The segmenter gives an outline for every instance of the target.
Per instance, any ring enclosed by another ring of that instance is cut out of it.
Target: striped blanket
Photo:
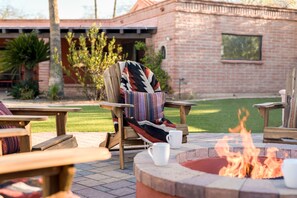
[[[120,102],[134,105],[134,108],[129,108],[125,109],[124,118],[124,124],[129,126],[133,128],[143,140],[149,143],[158,142],[166,142],[166,137],[169,131],[170,130],[175,129],[175,125],[165,118],[164,115],[165,93],[161,92],[160,85],[152,71],[148,68],[139,63],[132,61],[126,61],[120,63],[122,73],[121,82],[121,97]]]

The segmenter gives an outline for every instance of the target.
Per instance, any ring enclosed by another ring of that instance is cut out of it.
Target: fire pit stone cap
[[[246,178],[241,179],[239,178],[226,177],[199,171],[195,171],[182,166],[180,163],[191,160],[210,157],[214,149],[211,143],[207,148],[205,145],[197,144],[198,145],[188,143],[183,145],[181,149],[170,149],[170,155],[169,164],[165,166],[155,166],[147,151],[139,152],[134,159],[134,173],[137,181],[158,192],[164,193],[172,196],[185,197],[196,197],[202,195],[198,197],[210,197],[218,197],[223,198],[228,197],[240,197],[237,195],[245,195],[258,194],[259,196],[264,195],[271,198],[280,197],[297,197],[297,189],[292,189],[286,188],[283,179],[271,180],[257,180]],[[282,145],[280,150],[290,150],[291,157],[296,157],[297,153],[297,148]],[[257,144],[264,152],[268,146],[267,144],[257,143]]]

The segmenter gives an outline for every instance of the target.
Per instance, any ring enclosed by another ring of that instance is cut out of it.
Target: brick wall
[[[260,9],[256,7],[238,5],[231,8],[229,4],[219,5],[215,3],[192,3],[180,3],[176,17],[175,55],[176,55],[175,66],[178,74],[184,77],[187,83],[185,87],[184,91],[191,94],[195,97],[205,95],[249,93],[265,93],[269,94],[273,93],[277,94],[279,90],[285,87],[285,82],[286,74],[290,68],[297,65],[297,16],[289,10],[270,10],[266,8]],[[225,62],[221,61],[221,33],[227,33],[249,35],[262,35],[262,61],[256,62],[238,61],[230,62]]]
[[[176,1],[167,1],[155,5],[118,18],[114,20],[114,24],[120,24],[124,26],[143,25],[154,25],[158,27],[157,34],[147,41],[154,44],[159,49],[163,44],[167,50],[167,59],[163,61],[163,68],[168,71],[171,77],[171,84],[176,94],[178,94],[179,88],[179,78],[185,78],[185,84],[181,84],[181,90],[183,94],[196,98],[207,96],[211,96],[245,94],[277,94],[279,89],[284,88],[286,75],[290,68],[297,65],[297,16],[295,10],[264,7],[249,6],[237,4],[210,2],[212,1],[200,1],[180,0]],[[262,35],[262,61],[254,62],[240,61],[221,61],[221,37],[222,33],[227,33],[249,35]]]

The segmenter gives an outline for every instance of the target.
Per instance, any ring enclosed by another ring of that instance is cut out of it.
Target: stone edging
[[[246,178],[242,179],[229,177],[225,177],[192,170],[182,166],[179,163],[190,160],[211,157],[215,157],[216,153],[213,147],[202,146],[204,147],[191,144],[184,144],[182,148],[178,150],[171,149],[169,164],[164,167],[159,167],[154,165],[146,150],[136,155],[134,159],[134,171],[137,181],[154,190],[171,196],[184,197],[216,197],[225,198],[238,197],[250,197],[251,195],[260,197],[264,196],[274,198],[281,197],[283,198],[297,196],[297,189],[290,189],[285,187],[283,179],[269,180],[257,180]],[[283,157],[283,153],[287,152],[290,158],[291,157],[297,158],[297,151],[296,146],[288,145],[278,145],[276,146],[281,150],[277,153],[278,157]],[[266,152],[267,144],[258,143],[257,147],[261,149],[261,155],[263,156]]]

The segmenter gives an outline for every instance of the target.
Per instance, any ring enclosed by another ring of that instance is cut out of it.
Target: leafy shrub
[[[37,97],[40,93],[39,92],[39,88],[38,83],[39,82],[30,80],[31,81],[22,81],[13,86],[12,87],[10,91],[9,90],[9,95],[15,98],[16,99],[20,99],[24,100],[33,99]]]
[[[68,62],[71,64],[68,68],[64,67],[65,73],[70,76],[72,72],[77,78],[78,83],[82,85],[84,93],[88,99],[93,100],[99,100],[104,98],[104,85],[103,72],[110,66],[122,59],[122,47],[116,43],[115,37],[109,40],[104,32],[100,32],[97,26],[93,25],[90,29],[85,35],[82,34],[79,39],[75,39],[74,34],[70,32],[67,33],[66,39],[69,45],[67,57]]]
[[[37,32],[33,32],[29,33],[24,33],[20,34],[17,38],[6,41],[5,46],[5,50],[1,53],[0,60],[0,73],[7,71],[11,72],[14,75],[18,75],[22,67],[25,69],[25,80],[32,80],[34,74],[33,70],[37,65],[39,63],[43,61],[49,60],[50,56],[49,47],[49,43],[47,43],[42,39],[38,38]]]
[[[53,85],[49,87],[48,98],[50,98],[52,100],[58,100],[59,98],[59,93],[58,95],[59,89],[59,88],[57,84],[56,84],[54,85]]]

